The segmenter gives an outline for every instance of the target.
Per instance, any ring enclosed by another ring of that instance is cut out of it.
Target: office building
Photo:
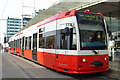
[[[28,23],[31,18],[23,18],[23,21],[21,19],[15,18],[9,18],[8,16],[7,23],[7,41],[8,41],[10,37],[11,37],[15,34],[23,27]],[[22,21],[24,23],[21,24]],[[21,26],[22,25],[24,26]]]
[[[8,41],[10,37],[17,33],[21,28],[21,19],[15,18],[9,18],[8,16],[7,23],[7,41]]]

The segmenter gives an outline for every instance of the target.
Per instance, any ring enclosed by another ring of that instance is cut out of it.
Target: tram
[[[23,30],[19,32],[10,38],[9,39],[9,53],[11,53],[27,58],[36,62],[40,63],[40,64],[55,70],[67,73],[79,74],[88,73],[93,73],[100,72],[108,70],[109,64],[107,36],[108,33],[105,21],[105,19],[101,13],[94,13],[87,11],[81,11],[73,10],[71,11],[66,11],[55,15]]]

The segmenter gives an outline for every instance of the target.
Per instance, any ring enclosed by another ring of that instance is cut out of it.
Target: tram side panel
[[[55,54],[56,56],[55,50],[55,45],[54,47],[55,43],[56,28],[56,20],[53,21],[42,26],[41,25],[39,29],[43,29],[44,27],[44,32],[40,33],[39,34],[39,38],[38,42],[39,40],[38,44],[39,44],[38,48],[37,57],[37,61],[41,64],[53,69],[54,69],[55,65],[55,56],[56,58]],[[43,41],[41,41],[42,38]]]
[[[24,52],[24,57],[29,59],[33,60],[32,56],[31,43],[31,36],[29,36],[25,38],[25,45],[24,43],[25,47]],[[29,32],[28,31],[28,33],[29,33]]]
[[[62,15],[63,17],[62,19],[58,19],[57,22],[57,31],[60,33],[55,35],[57,35],[57,45],[58,49],[56,49],[56,56],[57,54],[56,62],[57,70],[60,71],[70,73],[75,73],[77,70],[78,65],[77,52],[77,41],[76,37],[77,33],[76,34],[75,32],[74,38],[75,38],[73,42],[75,43],[74,46],[71,44],[71,38],[73,38],[73,30],[76,32],[76,25],[77,27],[76,21],[77,23],[75,15],[71,16],[67,15],[69,16]],[[69,28],[70,32],[72,30],[71,34],[70,35],[66,35],[62,34],[62,30],[66,29],[64,28]],[[74,24],[74,26],[70,26],[72,25]],[[74,48],[71,47],[73,46]]]

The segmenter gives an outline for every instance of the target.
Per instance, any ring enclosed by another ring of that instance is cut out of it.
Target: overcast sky
[[[5,19],[9,18],[7,17],[16,18],[21,18],[22,13],[25,14],[32,14],[34,11],[34,1],[35,1],[35,9],[37,10],[42,9],[46,9],[50,7],[51,5],[57,1],[59,0],[57,0],[0,0],[0,43],[3,42],[4,33],[6,33],[6,29],[7,25],[5,24],[7,24],[6,20],[2,20]],[[22,7],[22,5],[24,6],[28,6],[26,7]]]

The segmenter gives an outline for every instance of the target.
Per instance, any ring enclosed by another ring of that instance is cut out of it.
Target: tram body
[[[78,11],[75,10],[71,11],[67,11],[57,14],[34,25],[18,33],[9,39],[9,45],[10,45],[9,49],[9,53],[12,53],[17,55],[22,56],[31,60],[39,62],[40,64],[48,67],[55,70],[67,73],[81,74],[84,73],[93,73],[100,72],[108,70],[109,64],[108,54],[107,45],[107,30],[105,20],[102,14],[98,13],[94,13],[85,11]]]

